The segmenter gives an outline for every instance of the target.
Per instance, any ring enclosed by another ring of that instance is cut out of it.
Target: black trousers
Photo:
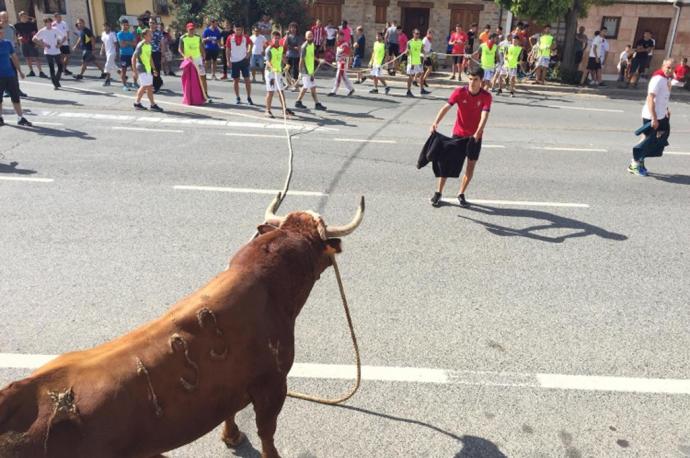
[[[152,58],[155,70],[159,73],[153,77],[153,85],[154,91],[158,91],[163,85],[163,81],[161,77],[162,67],[161,68],[162,58],[162,53],[160,51],[152,52]]]
[[[54,87],[59,87],[60,80],[63,72],[62,55],[46,55],[47,62],[49,67],[50,75]],[[57,64],[57,72],[56,74],[55,67]]]
[[[223,75],[227,75],[228,66],[227,57],[225,50],[226,49],[221,49],[221,59],[222,65]]]

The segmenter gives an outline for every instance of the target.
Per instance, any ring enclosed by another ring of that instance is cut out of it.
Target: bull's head
[[[277,216],[275,212],[281,198],[280,192],[267,208],[265,214],[265,223],[259,227],[259,232],[263,234],[276,228],[303,236],[314,243],[322,244],[326,255],[330,255],[341,252],[340,238],[351,233],[362,223],[365,206],[364,196],[362,197],[354,218],[348,224],[340,226],[327,225],[319,214],[311,211],[293,212],[285,216]]]

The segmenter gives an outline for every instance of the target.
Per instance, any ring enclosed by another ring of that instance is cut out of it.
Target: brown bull
[[[287,393],[286,377],[293,363],[295,321],[321,272],[331,265],[331,256],[340,252],[340,237],[352,233],[361,222],[364,209],[363,198],[353,221],[344,227],[328,227],[317,214],[297,211],[281,218],[274,215],[277,198],[266,211],[266,224],[259,227],[260,236],[243,247],[232,259],[228,269],[171,308],[166,314],[122,337],[89,350],[65,354],[40,368],[27,378],[11,384],[0,392],[0,457],[103,458],[149,458],[193,441],[225,421],[222,439],[230,447],[237,447],[245,438],[234,421],[236,413],[252,402],[264,457],[279,457],[273,441],[277,420]]]

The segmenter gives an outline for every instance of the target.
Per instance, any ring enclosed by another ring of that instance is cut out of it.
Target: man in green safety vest
[[[406,72],[408,74],[407,89],[406,95],[409,97],[414,97],[411,91],[411,87],[414,80],[419,80],[418,83],[421,89],[420,93],[423,95],[431,93],[425,90],[423,85],[422,76],[424,71],[422,62],[423,40],[420,38],[421,34],[418,29],[413,29],[413,38],[407,42],[407,49],[402,53],[408,55],[408,62]]]
[[[534,84],[544,84],[546,75],[548,70],[552,54],[556,47],[556,41],[550,31],[550,26],[548,25],[544,27],[543,31],[540,35],[536,35],[530,38],[530,41],[533,42],[533,46],[537,46],[538,48],[535,76],[535,80]]]
[[[511,97],[515,97],[515,87],[517,75],[517,70],[523,49],[520,45],[520,39],[518,35],[512,35],[512,42],[508,47],[504,54],[504,62],[501,70],[501,76],[499,79],[499,88],[497,94],[501,95],[504,83],[504,76],[509,79]]]
[[[270,118],[274,118],[271,109],[274,92],[278,92],[279,100],[282,108],[287,115],[293,116],[294,112],[287,108],[284,97],[283,90],[285,86],[282,76],[285,61],[284,48],[281,42],[281,32],[275,29],[272,33],[272,39],[265,51],[265,71],[266,93],[266,110],[265,115]]]
[[[153,87],[153,76],[159,74],[153,63],[152,50],[151,40],[152,42],[152,33],[150,29],[146,28],[141,31],[142,39],[136,46],[132,59],[132,66],[134,74],[134,79],[138,81],[139,87],[136,96],[136,101],[133,108],[140,110],[147,110],[141,103],[144,94],[146,94],[150,102],[150,110],[160,112],[164,111],[154,102]]]
[[[370,61],[371,72],[370,73],[375,87],[368,92],[376,95],[378,92],[378,83],[381,82],[384,88],[386,96],[390,93],[390,88],[386,83],[382,76],[384,59],[386,55],[386,47],[384,39],[384,34],[381,32],[377,32],[376,36],[376,40],[374,44]]]
[[[187,33],[180,36],[178,51],[185,59],[189,59],[194,63],[201,80],[203,89],[205,94],[208,94],[206,78],[205,61],[205,49],[202,43],[202,38],[195,33],[195,25],[191,22],[186,25]],[[210,97],[207,102],[211,102]]]
[[[314,36],[311,31],[307,31],[305,35],[306,40],[302,45],[300,50],[299,71],[302,77],[302,88],[295,104],[295,108],[306,109],[306,107],[301,101],[309,89],[314,101],[316,110],[326,110],[326,107],[319,102],[317,98],[315,76],[318,61],[315,57],[315,51],[316,47],[314,41]]]
[[[496,43],[497,35],[495,34],[491,34],[488,40],[480,45],[479,49],[473,54],[473,59],[479,57],[481,67],[484,72],[482,87],[485,90],[490,90],[492,84],[492,80],[496,69],[496,61],[498,46]]]

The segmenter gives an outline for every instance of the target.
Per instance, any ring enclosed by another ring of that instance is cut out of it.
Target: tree
[[[564,18],[566,23],[564,48],[560,66],[561,80],[568,83],[574,83],[579,81],[577,73],[578,69],[575,62],[577,22],[578,18],[586,16],[589,9],[592,5],[610,4],[613,0],[495,0],[497,4],[511,11],[515,16],[530,18],[542,24],[546,24]]]
[[[174,13],[177,19],[174,25],[178,28],[182,28],[187,22],[194,22],[198,25],[202,24],[206,18],[213,17],[221,20],[228,19],[235,23],[242,23],[246,28],[258,22],[263,14],[270,14],[275,24],[286,30],[288,22],[296,21],[302,31],[309,24],[311,19],[308,13],[307,5],[305,0],[210,0],[206,1],[200,0],[172,0],[174,7]]]

